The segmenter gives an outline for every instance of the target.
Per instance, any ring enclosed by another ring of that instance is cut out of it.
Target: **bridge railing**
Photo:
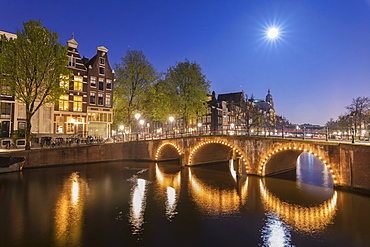
[[[345,131],[341,130],[329,130],[328,128],[318,129],[291,129],[287,128],[275,129],[240,129],[230,129],[211,131],[195,131],[187,132],[179,130],[175,131],[167,131],[163,133],[152,133],[144,132],[124,134],[114,138],[116,142],[125,141],[152,140],[177,138],[193,136],[219,136],[223,135],[234,136],[256,136],[265,137],[288,138],[298,139],[317,140],[335,141],[342,142],[342,141],[353,142],[358,141],[369,142],[369,136],[361,135],[354,135],[352,130]]]

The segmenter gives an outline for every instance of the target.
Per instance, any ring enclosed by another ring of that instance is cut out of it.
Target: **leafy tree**
[[[134,113],[138,111],[143,112],[146,95],[154,81],[157,79],[157,73],[142,51],[136,50],[128,50],[125,56],[121,58],[121,63],[115,65],[116,73],[116,78],[114,96],[114,102],[115,126],[122,123],[131,126]]]
[[[208,96],[210,92],[210,83],[203,74],[200,65],[195,62],[191,62],[185,58],[185,62],[179,62],[174,66],[170,67],[167,72],[165,79],[173,89],[172,91],[176,93],[176,99],[173,103],[173,110],[177,113],[177,117],[182,118],[185,128],[187,128],[191,120],[197,119],[199,117],[204,115],[207,111],[207,107]]]
[[[33,116],[42,105],[49,103],[55,102],[64,91],[60,86],[61,81],[68,80],[70,73],[66,67],[67,63],[67,48],[58,43],[58,34],[50,31],[42,25],[41,21],[32,20],[23,23],[23,29],[17,32],[17,39],[8,39],[4,36],[1,37],[0,68],[0,77],[1,83],[8,94],[15,96],[19,103],[24,104],[26,109],[26,130],[25,134],[26,142],[25,149],[30,150],[31,120]]]
[[[169,116],[176,116],[173,106],[176,101],[176,92],[172,86],[165,80],[159,80],[151,86],[147,92],[145,101],[144,108],[145,115],[153,121],[158,121],[163,123],[168,121]]]

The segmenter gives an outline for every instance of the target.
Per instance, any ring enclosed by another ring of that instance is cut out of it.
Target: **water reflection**
[[[241,182],[240,186],[240,190],[236,189],[226,189],[214,188],[204,183],[199,179],[191,172],[191,167],[188,171],[189,175],[189,190],[196,204],[210,215],[216,215],[226,213],[232,213],[238,211],[240,206],[246,202],[248,185],[248,178]]]
[[[259,183],[261,198],[264,205],[267,210],[274,212],[280,217],[289,225],[299,230],[307,233],[319,230],[325,229],[328,225],[332,223],[334,218],[336,214],[337,206],[337,192],[335,191],[330,199],[321,204],[309,207],[293,204],[283,201],[273,194],[265,187],[265,186],[261,179]]]
[[[55,241],[58,246],[63,246],[67,245],[74,246],[78,246],[81,240],[83,221],[83,214],[85,195],[88,191],[88,187],[86,181],[80,177],[78,173],[74,172],[64,181],[63,188],[58,198],[55,209],[55,231],[54,235],[55,237]]]
[[[168,220],[171,221],[173,217],[177,214],[177,202],[179,198],[180,193],[181,179],[181,173],[179,170],[177,173],[173,174],[167,174],[163,172],[159,169],[158,165],[156,162],[155,168],[157,183],[159,186],[159,190],[164,191],[166,195],[165,212],[166,210],[165,215]]]
[[[270,212],[268,213],[267,214],[267,219],[266,224],[262,230],[261,229],[263,243],[262,247],[275,247],[273,246],[279,247],[292,246],[291,243],[291,237],[290,230],[286,225],[276,214]]]
[[[146,204],[146,189],[147,181],[143,179],[136,179],[136,183],[132,190],[131,195],[130,211],[129,220],[132,226],[132,233],[134,234],[138,234],[143,230],[142,226],[144,222],[144,215]]]

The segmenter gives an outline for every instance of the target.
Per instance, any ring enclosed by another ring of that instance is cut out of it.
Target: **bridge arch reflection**
[[[305,206],[298,205],[284,201],[280,199],[268,190],[262,180],[260,180],[259,185],[261,200],[267,210],[270,210],[274,212],[279,216],[284,219],[287,224],[300,230],[308,233],[315,230],[320,230],[325,229],[327,225],[331,224],[336,214],[337,206],[337,192],[335,191],[330,199],[326,201],[321,204],[309,207]]]
[[[258,173],[259,175],[264,176],[268,175],[267,167],[273,165],[277,165],[271,163],[276,163],[272,160],[275,158],[279,155],[290,152],[289,156],[290,160],[288,159],[290,163],[289,166],[294,166],[295,168],[296,161],[299,155],[304,152],[311,154],[321,160],[322,162],[326,167],[330,173],[334,184],[335,186],[338,182],[336,173],[337,173],[334,169],[332,165],[327,162],[327,159],[319,155],[317,151],[304,148],[295,146],[286,146],[278,149],[274,149],[269,152],[265,156],[261,158],[259,166]],[[293,165],[293,161],[294,159],[294,163]]]
[[[195,202],[200,208],[209,213],[215,215],[226,213],[230,213],[239,210],[239,207],[245,204],[247,199],[248,193],[248,177],[246,177],[244,181],[240,179],[236,184],[236,189],[223,189],[215,188],[203,182],[192,173],[191,169],[190,167],[188,171],[189,177],[189,190]]]

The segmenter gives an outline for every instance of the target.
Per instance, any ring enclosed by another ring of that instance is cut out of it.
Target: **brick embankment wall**
[[[132,142],[128,143],[117,143],[93,145],[84,145],[72,147],[53,148],[47,149],[20,150],[0,153],[0,156],[7,157],[17,157],[21,156],[26,158],[24,168],[39,167],[58,165],[78,164],[121,160],[154,160],[152,153],[150,149],[150,144],[145,142]]]

